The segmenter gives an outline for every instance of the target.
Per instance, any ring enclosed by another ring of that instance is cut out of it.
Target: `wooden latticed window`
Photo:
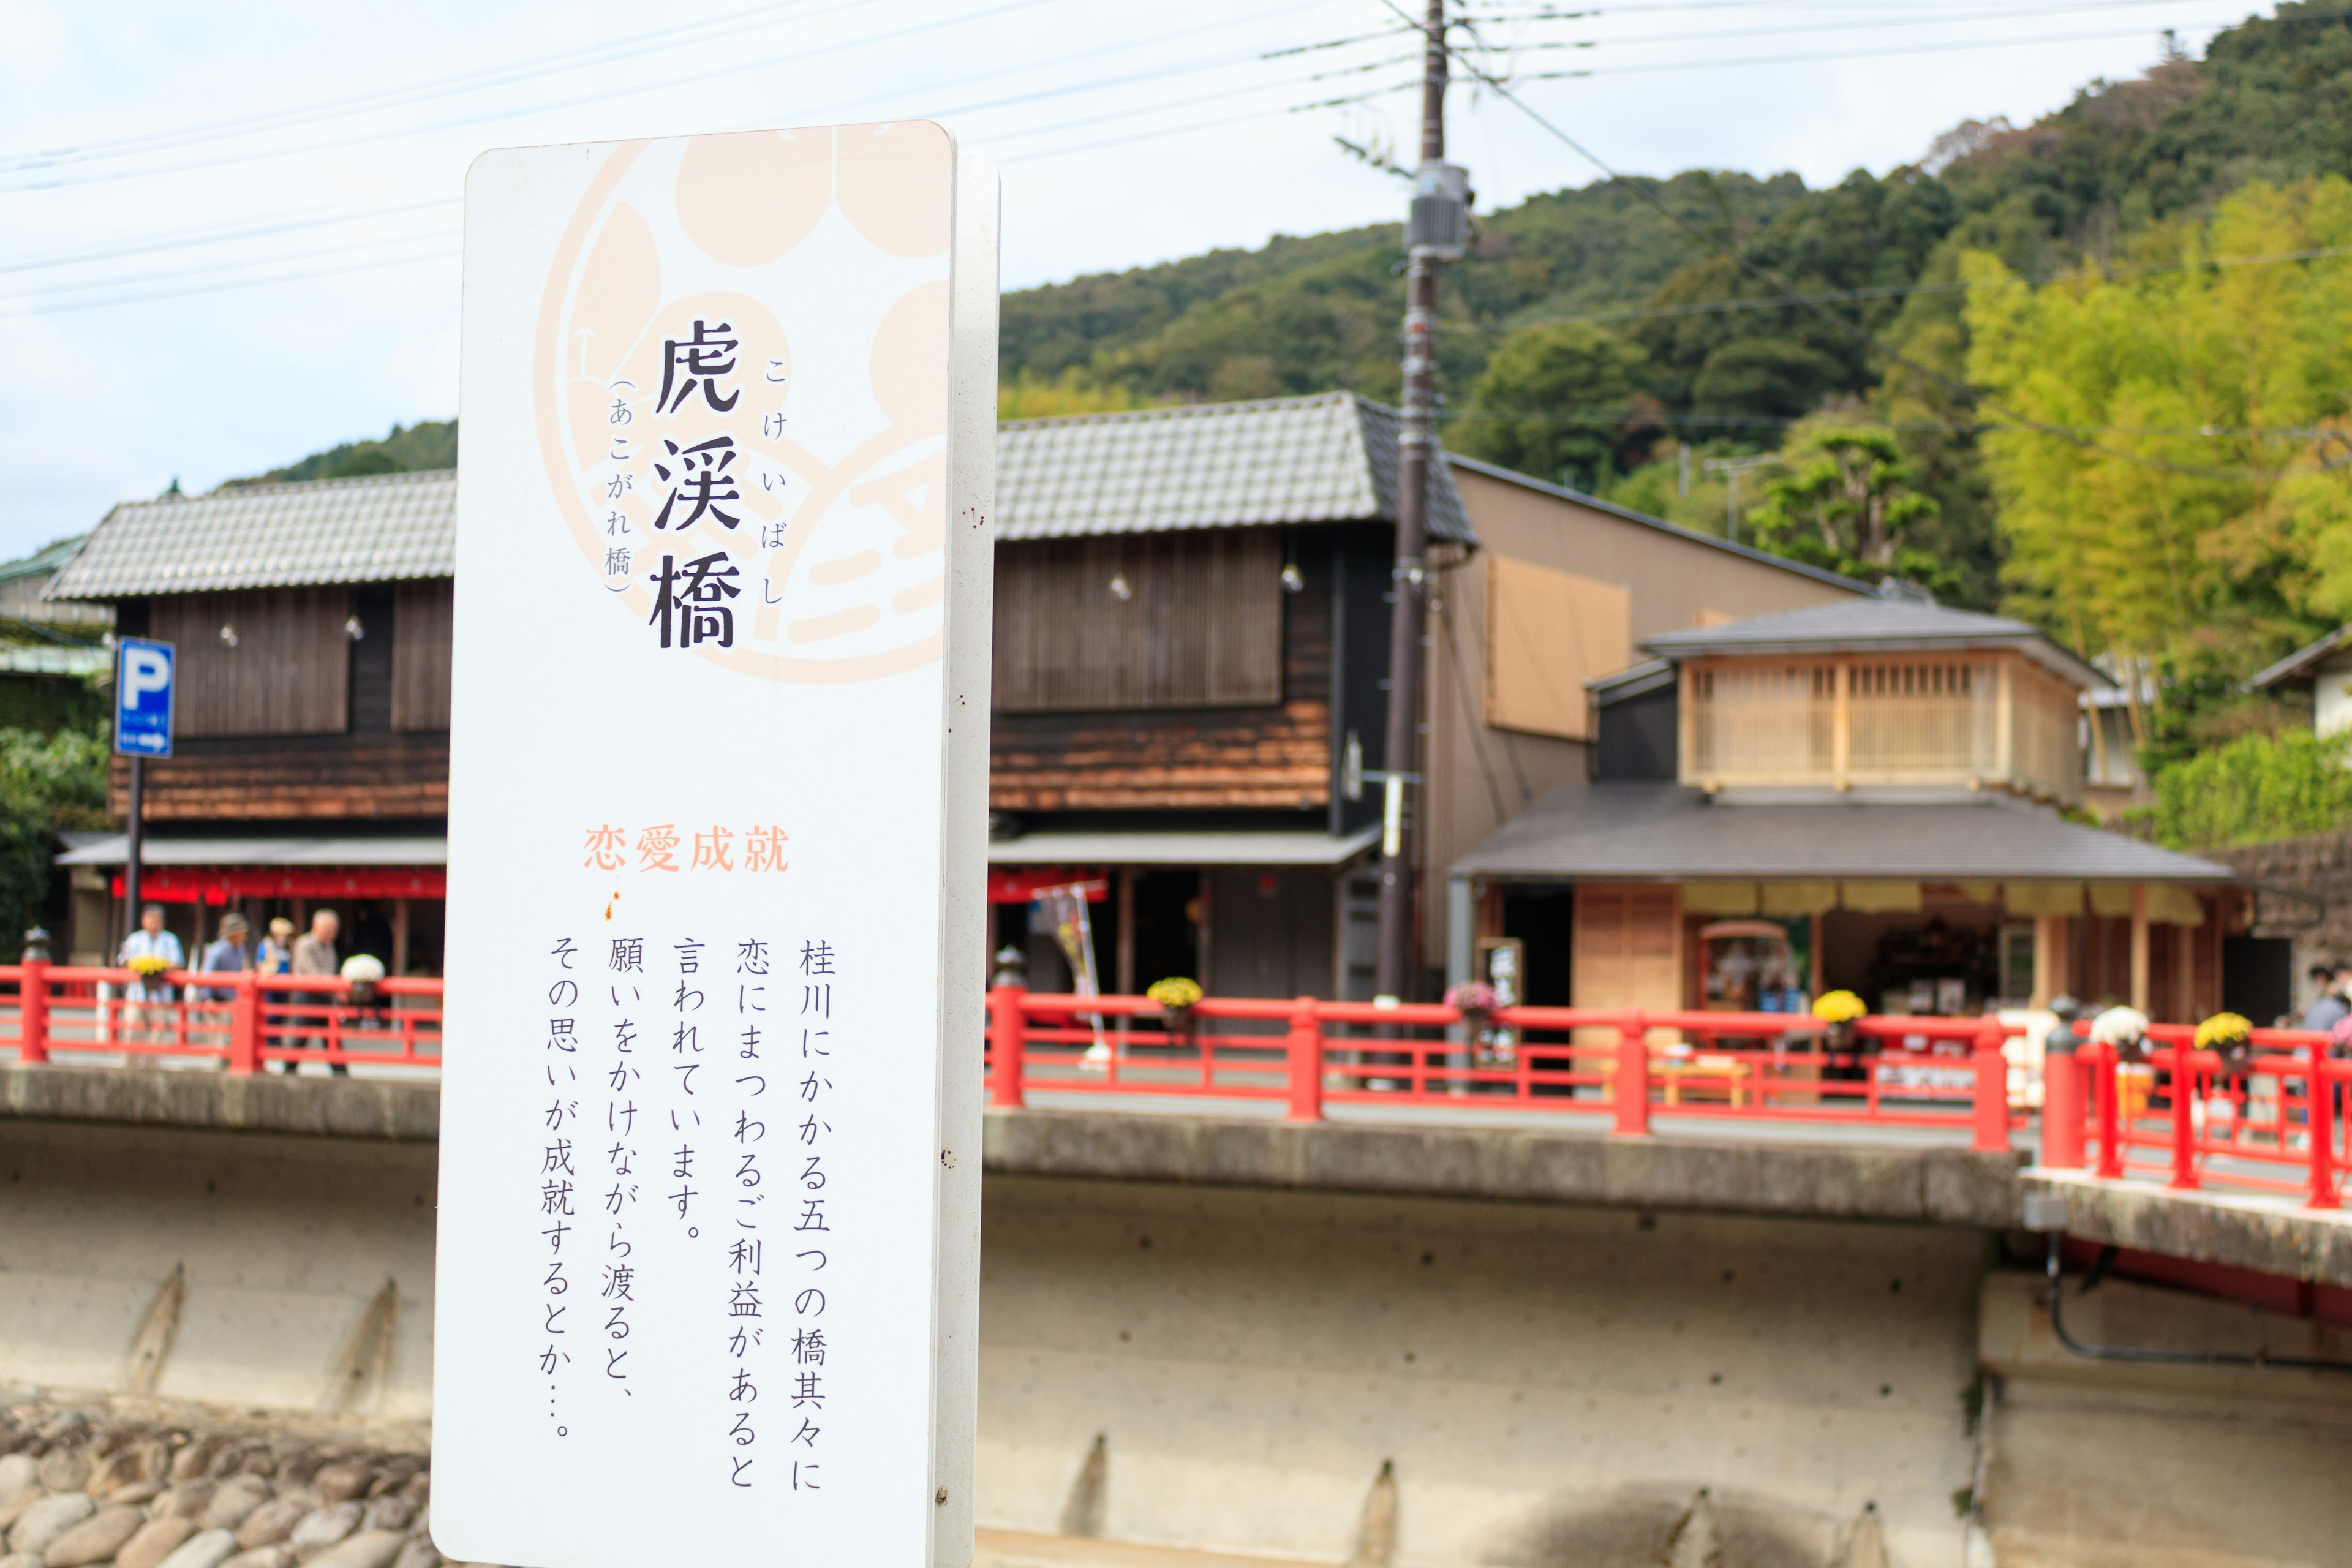
[[[1735,774],[1795,783],[1828,777],[1832,764],[1836,667],[1826,663],[1766,663],[1759,661],[1698,668],[1691,673],[1692,731],[1686,768],[1704,779]]]
[[[2031,663],[2010,655],[1732,659],[1686,666],[1683,780],[1701,785],[1843,788],[1855,785],[2007,787],[2035,797],[2072,803],[2080,796],[2081,765],[2074,687]]]
[[[1273,529],[1255,528],[1011,543],[998,550],[995,596],[994,707],[1006,712],[1274,705],[1282,701],[1282,540]]]
[[[1996,771],[1996,672],[1988,660],[1863,661],[1846,667],[1850,687],[1851,734],[1848,771],[1853,776],[1887,779],[1969,777],[1987,779]]]

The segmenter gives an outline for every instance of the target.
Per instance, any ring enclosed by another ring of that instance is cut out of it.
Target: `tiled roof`
[[[999,427],[998,535],[1012,540],[1246,525],[1393,520],[1398,415],[1348,394],[1008,423]],[[50,599],[104,599],[164,594],[453,576],[456,472],[437,471],[260,486],[200,497],[173,496],[118,505],[84,541],[46,593]],[[1432,472],[1430,531],[1434,538],[1470,542],[1473,534],[1449,470],[1441,459]]]
[[[1394,520],[1399,416],[1393,411],[1343,392],[1301,397],[1012,422],[1000,426],[997,492],[998,536],[1010,541],[1221,527]],[[1429,514],[1431,536],[1466,542],[1474,537],[1450,472],[1442,459],[1433,468]]]
[[[1672,631],[1650,637],[1642,645],[1644,650],[1671,659],[1716,655],[1822,653],[1833,650],[1929,650],[1970,647],[2013,647],[2078,686],[2099,689],[2111,683],[2105,675],[2050,641],[2039,629],[2024,622],[1899,597],[1876,595],[1751,617],[1711,626]]]
[[[54,542],[35,554],[0,564],[0,584],[7,584],[26,578],[52,574],[71,555],[80,543],[80,535]]]
[[[1967,803],[1792,803],[1731,805],[1675,784],[1579,784],[1557,787],[1454,864],[1449,874],[1534,879],[1642,878],[1914,878],[1927,879],[2231,882],[2238,879],[2231,868],[2063,820],[2055,812],[1988,796]]]
[[[199,497],[169,496],[115,506],[52,582],[45,596],[54,599],[103,599],[147,595],[444,577],[454,574],[455,471],[441,470],[258,486]]]

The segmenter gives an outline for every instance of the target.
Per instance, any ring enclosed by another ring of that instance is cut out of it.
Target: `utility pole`
[[[1444,97],[1448,78],[1446,0],[1426,0],[1422,146],[1405,230],[1408,298],[1403,328],[1402,398],[1385,746],[1375,982],[1376,1001],[1391,1004],[1410,996],[1418,967],[1414,922],[1416,795],[1420,784],[1421,689],[1424,661],[1427,496],[1433,446],[1433,350],[1439,264],[1465,254],[1469,196],[1465,170],[1444,163]]]
[[[1731,542],[1738,543],[1738,500],[1740,479],[1743,475],[1782,461],[1776,453],[1730,458],[1708,458],[1704,465],[1707,472],[1725,474],[1728,479],[1726,538]]]

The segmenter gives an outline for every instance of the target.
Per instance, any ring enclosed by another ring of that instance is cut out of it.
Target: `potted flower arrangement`
[[[1833,1055],[1852,1055],[1856,1047],[1856,1021],[1865,1015],[1867,1009],[1861,998],[1850,990],[1840,989],[1825,993],[1815,1000],[1811,1007],[1811,1014],[1828,1026],[1824,1037],[1824,1048]]]
[[[2198,1049],[2213,1051],[2221,1058],[2221,1076],[2234,1077],[2244,1075],[2253,1053],[2251,1038],[2252,1024],[2245,1016],[2223,1011],[2211,1016],[2198,1026],[2194,1038]]]
[[[165,958],[153,954],[142,954],[130,959],[126,966],[142,982],[152,982],[168,971],[171,965]]]
[[[1482,981],[1471,980],[1459,983],[1448,988],[1444,996],[1444,1005],[1458,1011],[1466,1034],[1473,1039],[1481,1037],[1491,1028],[1493,1014],[1497,1005],[1496,994],[1491,985]]]
[[[1196,981],[1185,976],[1169,976],[1155,982],[1146,988],[1146,997],[1158,1005],[1168,1021],[1169,1033],[1172,1036],[1189,1039],[1193,1028],[1193,1008],[1203,997],[1203,990]]]

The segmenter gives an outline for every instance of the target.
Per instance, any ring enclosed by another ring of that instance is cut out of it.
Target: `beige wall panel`
[[[1638,522],[1524,483],[1477,473],[1457,464],[1453,471],[1483,552],[1623,585],[1630,591],[1631,640],[1637,645],[1647,637],[1699,625],[1702,612],[1732,619],[1843,601],[1854,595],[1793,567],[1772,564],[1723,547],[1707,536]]]
[[[1624,587],[1503,556],[1490,556],[1486,563],[1487,611],[1486,720],[1490,726],[1578,740],[1591,739],[1591,714],[1583,682],[1623,668],[1633,661],[1630,638],[1630,595]]]

